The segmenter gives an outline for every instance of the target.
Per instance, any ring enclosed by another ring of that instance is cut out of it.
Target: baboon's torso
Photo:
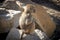
[[[30,9],[31,6],[29,5],[30,6],[26,5],[26,9],[24,6],[24,12],[22,12],[19,22],[20,28],[24,30],[24,31],[28,33],[32,33],[34,31],[35,27],[34,21],[31,14],[32,13]]]

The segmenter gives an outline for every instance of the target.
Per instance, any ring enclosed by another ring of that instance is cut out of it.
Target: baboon
[[[22,36],[25,32],[25,34],[32,34],[35,29],[35,23],[33,18],[31,14],[32,13],[36,12],[35,11],[34,6],[30,4],[28,4],[22,8],[25,10],[23,11],[20,17],[19,23],[21,30],[23,30]]]

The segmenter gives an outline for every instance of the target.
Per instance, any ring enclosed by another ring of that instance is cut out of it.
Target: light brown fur
[[[34,21],[32,17],[31,13],[33,13],[33,9],[30,8],[33,6],[29,4],[24,7],[24,11],[21,15],[19,22],[20,28],[24,30],[24,32],[28,33],[32,33],[34,31],[35,27]]]
[[[35,25],[34,20],[32,17],[31,13],[34,13],[33,7],[34,8],[32,5],[29,4],[23,7],[24,10],[21,15],[19,22],[20,27],[23,31],[22,35],[21,36],[21,40],[24,33],[27,34],[32,34],[33,33],[35,29]]]

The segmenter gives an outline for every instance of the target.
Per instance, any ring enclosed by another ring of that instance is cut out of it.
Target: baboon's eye
[[[32,13],[35,13],[35,8],[32,6],[30,9]]]
[[[32,8],[31,13],[35,13],[35,9],[33,9]]]

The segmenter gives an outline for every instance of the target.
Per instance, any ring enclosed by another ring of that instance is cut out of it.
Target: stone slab
[[[33,34],[30,35],[24,34],[22,40],[50,40],[45,33],[40,30],[36,29]],[[7,37],[6,40],[20,40],[22,32],[23,31],[16,28],[12,28]]]
[[[19,23],[19,19],[21,11],[20,13],[20,11],[10,10],[2,10],[1,8],[0,13],[0,33],[8,32],[12,27],[18,27]]]

